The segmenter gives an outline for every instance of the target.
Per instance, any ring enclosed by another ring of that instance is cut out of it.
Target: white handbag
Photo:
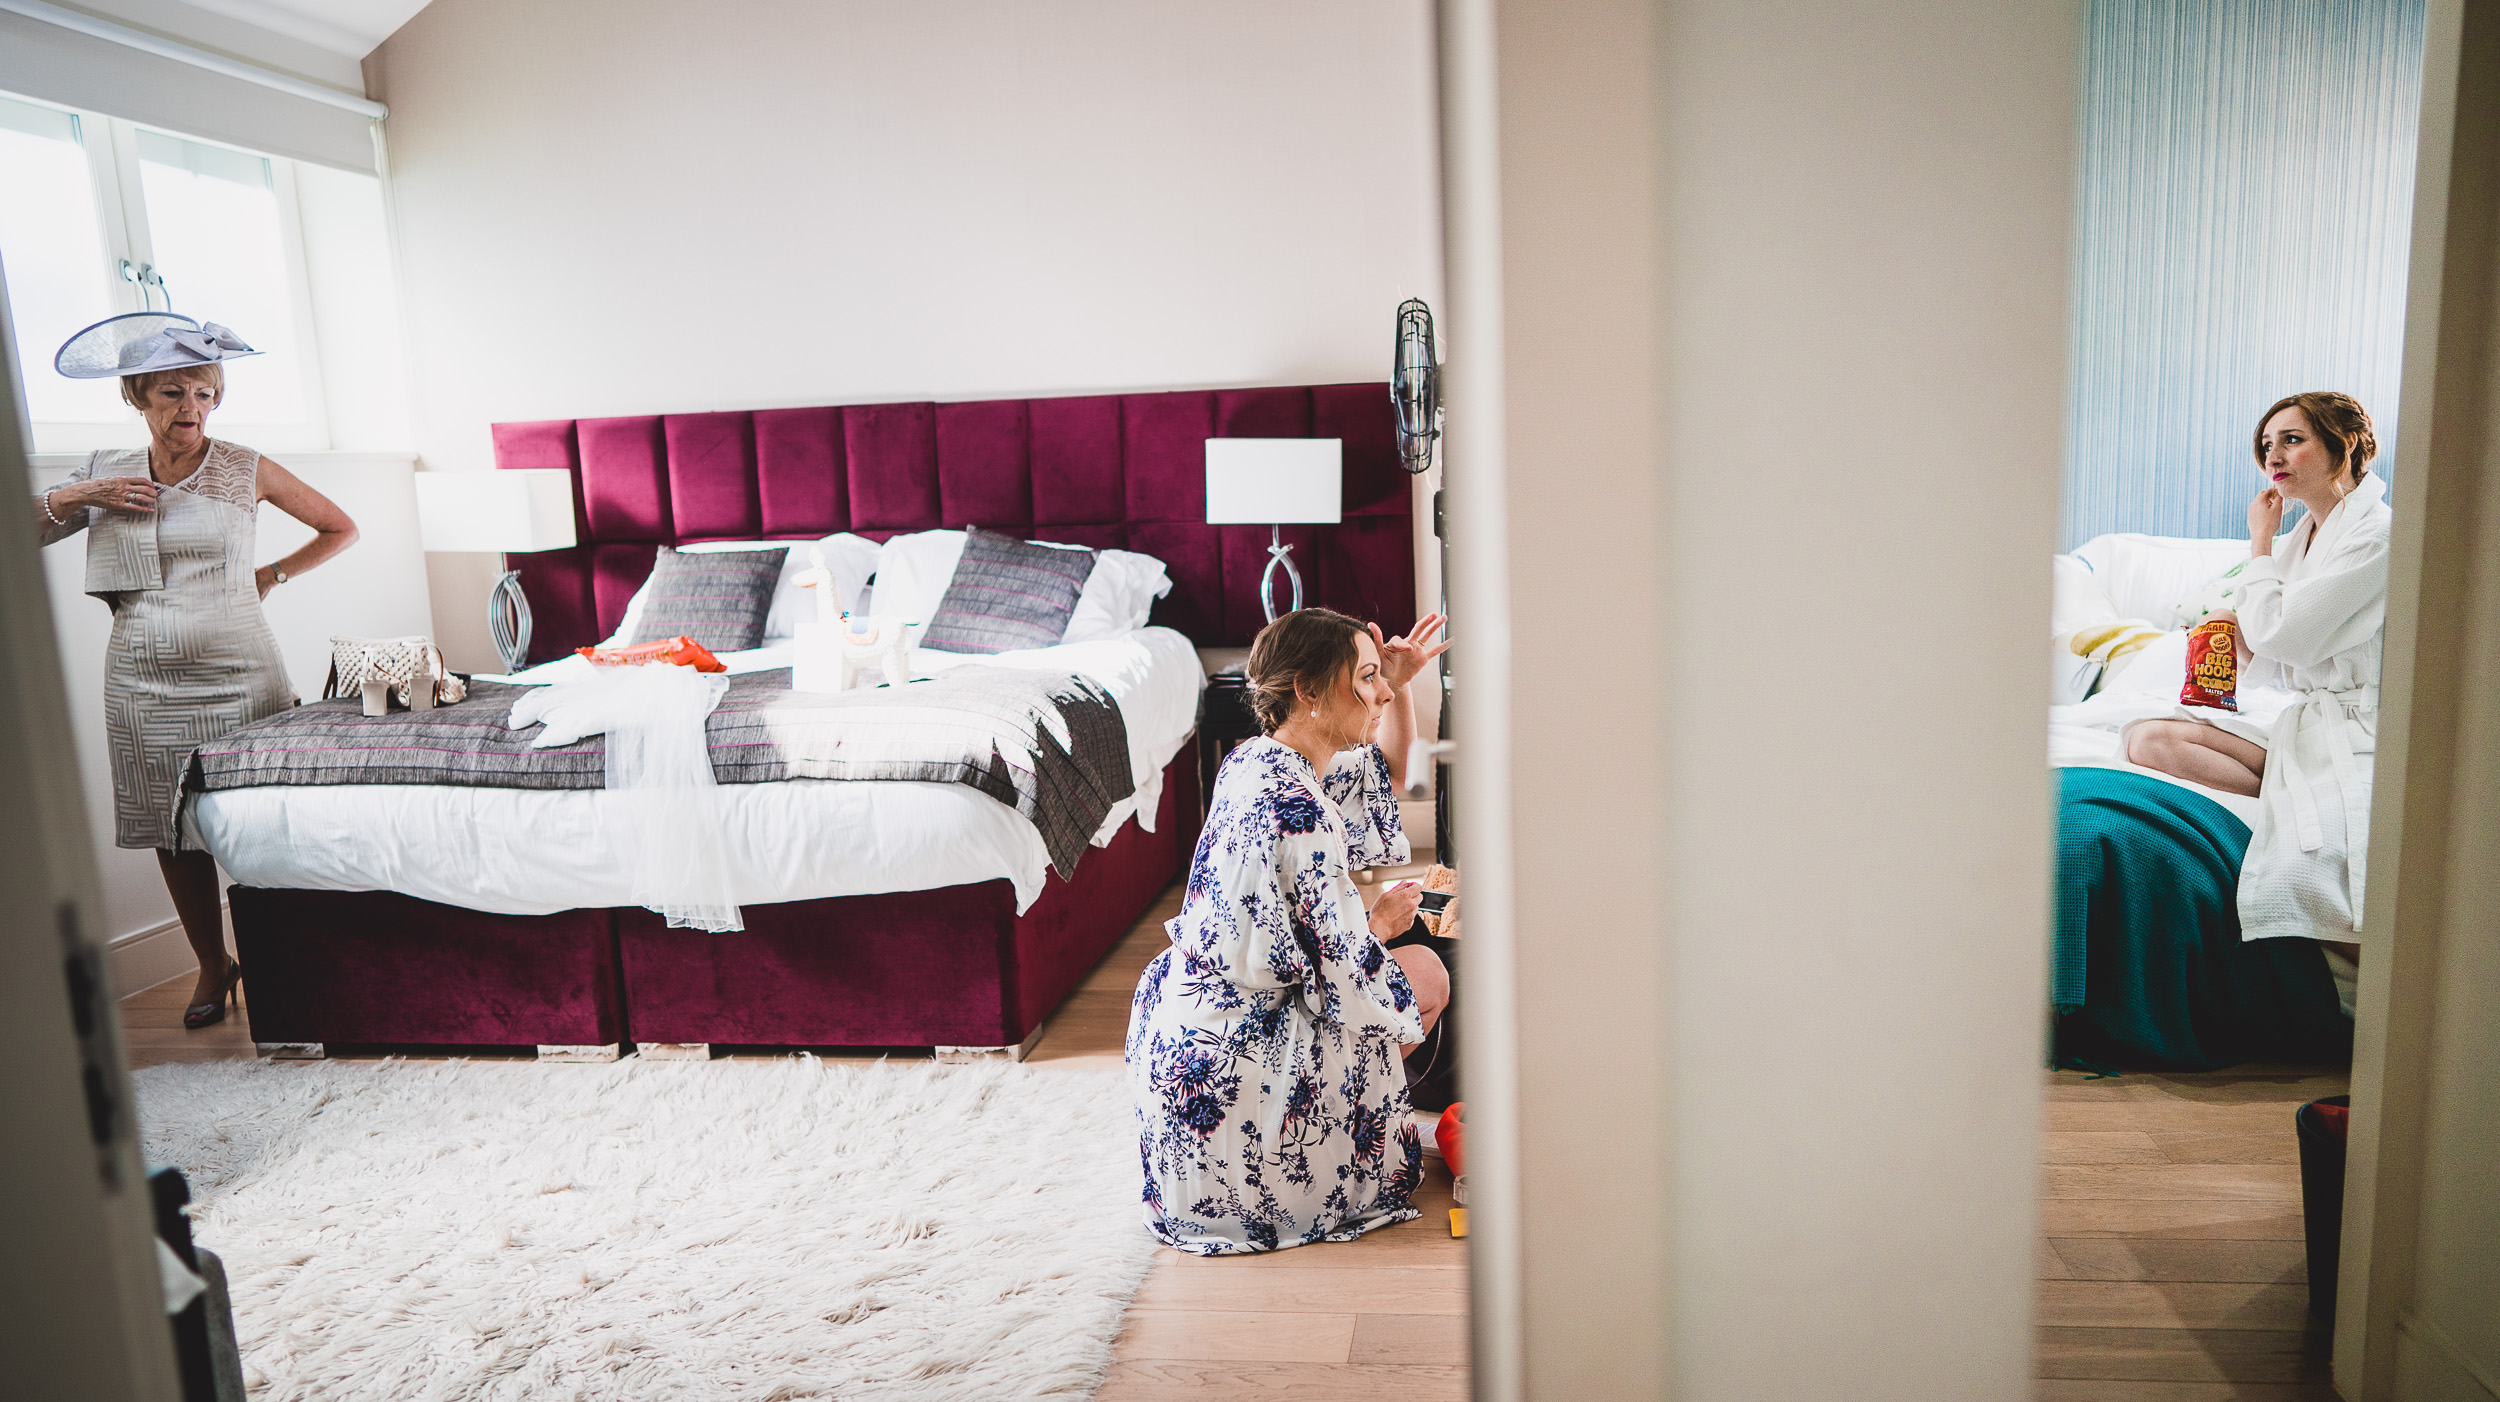
[[[333,660],[323,697],[362,696],[364,715],[384,715],[392,701],[416,710],[457,703],[466,697],[466,681],[449,671],[438,648],[424,635],[382,639],[332,638]]]

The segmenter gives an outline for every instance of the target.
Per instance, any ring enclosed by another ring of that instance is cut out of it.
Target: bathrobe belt
[[[2324,737],[2344,808],[2346,853],[2346,894],[2355,929],[2359,928],[2366,884],[2366,799],[2347,727],[2357,711],[2376,711],[2378,687],[2363,686],[2342,690],[2323,688],[2308,690],[2278,720],[2268,748],[2270,765],[2281,766],[2274,778],[2289,794],[2301,850],[2312,854],[2323,849],[2323,833],[2310,777],[2302,769],[2296,748],[2300,730],[2313,722],[2324,726]]]

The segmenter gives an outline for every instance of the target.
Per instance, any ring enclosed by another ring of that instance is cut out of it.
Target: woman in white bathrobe
[[[2239,578],[2236,610],[2212,616],[2236,618],[2240,637],[2243,686],[2278,686],[2295,696],[2268,728],[2227,710],[2182,706],[2174,718],[2143,721],[2127,728],[2125,753],[2135,763],[2260,801],[2237,895],[2244,940],[2297,936],[2320,940],[2345,959],[2355,958],[2364,897],[2367,831],[2385,614],[2391,520],[2384,479],[2366,470],[2378,447],[2367,413],[2348,395],[2312,392],[2288,397],[2266,412],[2255,437],[2256,457],[2269,482],[2248,508],[2252,559]],[[2289,534],[2276,538],[2288,501],[2304,505],[2307,514]]]

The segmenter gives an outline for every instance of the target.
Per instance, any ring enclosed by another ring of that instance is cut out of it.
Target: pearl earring
[[[1313,709],[1310,714],[1313,719],[1317,719],[1320,718],[1320,713],[1317,709]]]

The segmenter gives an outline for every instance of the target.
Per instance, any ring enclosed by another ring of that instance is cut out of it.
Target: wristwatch
[[[273,584],[282,584],[288,581],[288,576],[284,569],[272,563]]]

